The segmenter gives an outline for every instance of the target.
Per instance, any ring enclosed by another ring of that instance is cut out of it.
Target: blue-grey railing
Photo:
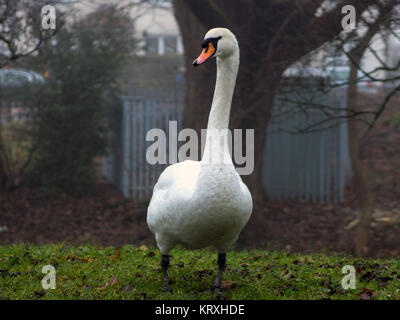
[[[291,199],[325,203],[343,201],[346,182],[350,174],[350,163],[348,153],[347,123],[343,121],[337,124],[330,122],[324,124],[330,129],[320,128],[314,132],[303,134],[288,133],[306,127],[310,124],[323,120],[326,115],[318,109],[307,110],[305,114],[292,102],[282,102],[276,101],[272,120],[269,125],[267,133],[267,140],[264,153],[263,181],[266,192],[273,198]],[[143,199],[151,197],[153,187],[162,171],[167,165],[149,165],[146,160],[146,150],[150,143],[146,141],[146,134],[150,129],[159,128],[163,130],[168,134],[168,121],[177,121],[179,131],[182,125],[183,95],[183,88],[176,88],[169,90],[156,91],[148,89],[136,91],[135,96],[123,97],[123,107],[121,119],[118,128],[117,140],[109,155],[103,159],[103,171],[106,177],[116,185],[127,198]],[[345,97],[342,91],[334,90],[329,93],[313,100],[319,103],[343,108],[345,104]],[[279,114],[284,115],[279,119]]]

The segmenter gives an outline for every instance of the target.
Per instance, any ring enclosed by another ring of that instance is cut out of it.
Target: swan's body
[[[195,161],[187,160],[167,167],[162,173],[153,190],[153,195],[148,208],[147,222],[151,231],[155,234],[158,247],[165,258],[173,247],[178,244],[190,249],[196,249],[211,246],[215,246],[222,255],[234,244],[243,228],[249,220],[252,210],[252,198],[247,186],[243,183],[234,166],[227,147],[227,140],[222,133],[216,136],[222,139],[220,150],[216,144],[211,142],[211,129],[223,130],[228,128],[230,110],[232,97],[239,65],[239,49],[235,36],[227,29],[217,28],[209,31],[206,35],[203,46],[210,44],[210,51],[205,49],[200,57],[195,61],[194,66],[200,64],[213,55],[217,56],[217,78],[213,101],[209,117],[207,129],[207,138],[202,161]]]
[[[161,175],[154,189],[153,196],[148,209],[148,216],[147,221],[151,231],[156,235],[156,240],[161,252],[166,255],[177,243],[188,249],[196,249],[214,245],[220,252],[226,252],[238,238],[240,232],[247,222],[251,213],[252,203],[250,193],[233,167],[225,165],[215,166],[202,170],[202,162],[186,160],[186,161],[169,166]],[[196,184],[200,180],[204,181],[200,184]]]

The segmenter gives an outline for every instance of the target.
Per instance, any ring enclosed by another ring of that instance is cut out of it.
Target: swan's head
[[[218,57],[224,59],[230,56],[239,50],[238,43],[235,36],[229,29],[223,28],[213,28],[207,32],[203,41],[201,45],[203,50],[199,57],[193,62],[193,66],[197,67],[199,65],[207,61],[212,57]]]

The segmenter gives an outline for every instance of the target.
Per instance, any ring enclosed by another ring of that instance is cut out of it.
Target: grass
[[[216,253],[210,250],[190,251],[176,249],[172,251],[170,274],[172,293],[162,293],[162,274],[159,266],[160,254],[155,248],[125,246],[121,248],[86,246],[71,246],[64,244],[56,244],[37,246],[18,244],[0,246],[0,299],[216,299],[386,299],[400,299],[400,260],[371,260],[345,256],[329,256],[321,254],[305,255],[256,250],[232,251],[227,254],[227,267],[223,277],[224,290],[221,296],[215,296],[209,290],[216,275]],[[346,265],[353,265],[356,269],[356,289],[343,290],[341,283],[343,276],[342,267]],[[53,265],[56,270],[56,289],[43,289],[41,283],[44,275],[41,268],[46,265]]]

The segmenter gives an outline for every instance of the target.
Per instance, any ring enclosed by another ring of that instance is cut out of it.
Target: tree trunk
[[[368,181],[367,168],[360,159],[359,144],[359,130],[357,120],[350,118],[348,125],[349,137],[349,150],[353,173],[353,184],[359,203],[360,211],[359,222],[356,230],[355,249],[356,255],[362,256],[368,252],[368,232],[372,215],[374,208],[374,197]],[[353,62],[350,70],[349,83],[347,95],[347,108],[350,110],[357,110],[357,74],[358,66],[361,60],[362,54],[353,55]]]
[[[3,148],[4,148],[3,142],[2,139],[2,132],[1,123],[0,126],[0,193],[3,192],[5,192],[7,188],[7,177],[5,168],[4,157],[5,152]]]
[[[356,119],[350,117],[348,125],[349,135],[349,150],[353,173],[353,185],[356,192],[359,203],[360,212],[359,221],[356,231],[355,248],[356,255],[364,255],[368,253],[368,234],[375,203],[374,195],[369,184],[367,171],[367,167],[363,164],[360,158],[359,143],[359,127]],[[358,95],[357,86],[358,70],[360,66],[363,55],[369,46],[370,42],[380,29],[384,23],[393,8],[395,1],[391,1],[388,6],[380,9],[379,15],[373,24],[368,27],[367,31],[354,48],[350,51],[349,56],[351,61],[349,79],[349,84],[347,94],[347,107],[350,114],[354,111],[358,111]]]

